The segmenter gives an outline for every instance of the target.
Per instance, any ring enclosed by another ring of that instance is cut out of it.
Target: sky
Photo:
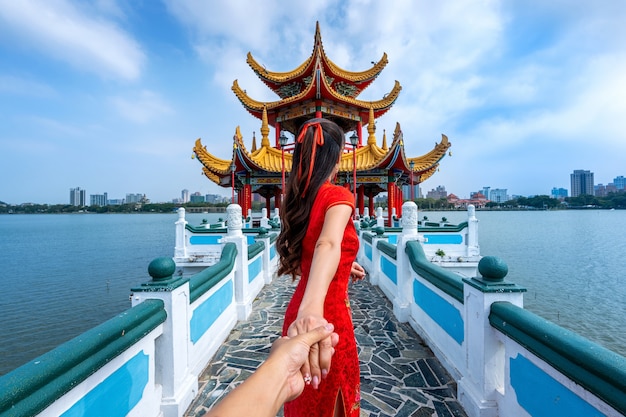
[[[359,99],[380,100],[398,79],[403,89],[393,108],[376,122],[379,146],[385,129],[390,139],[397,122],[402,127],[407,157],[426,155],[445,133],[452,144],[437,173],[420,185],[424,193],[440,185],[463,199],[486,186],[508,189],[509,195],[549,194],[553,187],[570,189],[570,175],[575,168],[593,171],[596,183],[608,184],[626,171],[626,2],[620,0],[430,1],[320,0],[316,1],[198,0],[0,0],[0,200],[9,203],[68,204],[70,188],[86,189],[87,195],[108,193],[109,199],[121,199],[132,192],[144,194],[155,203],[180,198],[183,188],[193,193],[230,195],[230,189],[222,189],[203,176],[200,161],[190,158],[197,137],[217,157],[230,160],[235,127],[239,126],[249,150],[254,132],[259,140],[260,122],[246,111],[230,89],[235,79],[251,97],[264,102],[278,99],[245,64],[248,51],[271,71],[291,71],[312,54],[315,25],[318,20],[327,57],[348,71],[365,71],[386,52],[390,63]]]

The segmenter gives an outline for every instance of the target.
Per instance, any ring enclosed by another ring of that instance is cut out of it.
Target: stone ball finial
[[[501,259],[497,257],[493,256],[485,256],[479,261],[478,266],[478,271],[482,276],[484,280],[489,281],[502,281],[508,272],[508,267],[505,262]]]
[[[176,265],[173,259],[169,257],[159,257],[150,262],[148,268],[148,272],[154,281],[162,281],[171,278],[175,271]]]
[[[385,228],[383,227],[377,226],[372,229],[373,232],[379,237],[383,235],[385,231]]]

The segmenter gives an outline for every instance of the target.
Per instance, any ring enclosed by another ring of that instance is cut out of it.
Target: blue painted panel
[[[262,256],[258,256],[252,263],[249,263],[248,268],[248,278],[249,282],[252,282],[257,276],[261,271],[263,265]]]
[[[104,417],[124,417],[140,402],[149,379],[149,357],[142,350],[89,392],[64,413],[60,417],[81,417],[85,416]]]
[[[192,317],[190,321],[190,336],[192,343],[196,343],[219,317],[233,301],[233,285],[232,280],[230,280],[225,284],[193,311]]]
[[[193,245],[216,244],[219,244],[222,237],[223,236],[217,235],[203,235],[199,236],[191,236],[189,240],[190,244]]]
[[[397,244],[397,235],[389,235],[388,238],[388,242],[392,244]]]
[[[370,243],[365,242],[363,243],[364,247],[364,251],[367,258],[371,261],[373,257],[372,252],[372,247]]]
[[[250,245],[254,243],[255,243],[255,236],[251,235],[246,235],[247,240],[247,244]]]
[[[276,250],[275,245],[272,245],[270,248],[270,259],[273,259],[276,255]]]
[[[581,416],[592,417],[605,415],[542,370],[521,354],[516,357],[510,359],[510,370],[511,386],[514,388],[519,405],[527,411],[532,417],[560,417]]]
[[[397,285],[397,269],[396,265],[385,257],[381,255],[381,269],[384,274],[395,284]]]
[[[446,300],[417,280],[413,280],[413,285],[414,299],[416,304],[429,316],[449,335],[460,345],[464,340],[464,324],[463,319],[459,310]]]
[[[424,237],[426,239],[425,244],[459,244],[463,243],[463,236],[458,234],[425,234]]]

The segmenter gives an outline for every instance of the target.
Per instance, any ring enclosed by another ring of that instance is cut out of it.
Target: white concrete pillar
[[[223,243],[232,242],[237,246],[237,256],[235,262],[235,298],[238,320],[246,320],[251,312],[252,306],[252,299],[249,292],[248,261],[248,249],[247,238],[242,232],[243,223],[242,218],[242,208],[237,204],[230,204],[227,208],[227,234],[222,240]]]
[[[159,299],[163,301],[167,316],[166,320],[163,324],[163,334],[156,340],[155,359],[155,381],[162,386],[161,412],[164,417],[181,417],[198,392],[198,381],[196,376],[191,373],[188,354],[189,332],[188,311],[190,299],[189,286],[188,282],[180,277],[172,277],[177,265],[171,258],[157,258],[150,263],[148,270],[152,277],[152,281],[132,290],[133,294],[131,305],[135,306],[148,299]]]
[[[394,313],[400,322],[407,322],[409,318],[411,309],[410,308],[412,300],[411,296],[412,292],[412,270],[407,256],[405,250],[407,241],[419,240],[418,231],[418,212],[417,205],[412,201],[407,201],[402,206],[402,210],[403,216],[401,220],[402,229],[402,233],[398,235],[396,256],[397,280],[397,290],[396,295],[393,301],[393,307]]]
[[[262,208],[261,212],[261,216],[260,227],[269,228],[270,228],[269,224],[269,220],[267,212],[267,208]]]
[[[174,257],[176,262],[185,261],[187,260],[186,241],[186,228],[187,222],[185,219],[185,209],[181,207],[177,210],[178,214],[178,219],[175,224],[176,235],[175,236],[175,244]]]
[[[478,220],[475,214],[475,207],[469,204],[467,214],[468,212],[468,232],[466,249],[467,251],[466,256],[476,256],[480,255],[480,249],[478,241]]]
[[[383,215],[383,211],[382,207],[378,207],[376,210],[376,215],[377,227],[384,227],[385,225],[385,221]]]
[[[478,269],[482,277],[464,279],[464,308],[467,367],[458,385],[458,395],[459,401],[470,417],[498,417],[498,390],[503,390],[505,370],[504,348],[497,335],[497,331],[489,324],[489,317],[491,304],[498,301],[506,301],[523,308],[523,293],[525,289],[504,280],[508,270],[506,264],[498,258],[489,256],[484,258],[479,262]]]

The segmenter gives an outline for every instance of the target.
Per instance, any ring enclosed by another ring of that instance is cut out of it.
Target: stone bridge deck
[[[380,290],[365,280],[350,286],[350,297],[361,366],[361,416],[378,417],[386,416],[447,417],[465,417],[466,413],[455,398],[456,384],[414,330],[406,323],[398,323],[393,314],[391,304]],[[290,278],[283,277],[275,280],[264,288],[253,304],[253,310],[248,321],[238,323],[200,377],[199,394],[186,412],[187,417],[202,417],[211,406],[230,390],[250,375],[266,357],[271,343],[281,332],[283,315],[293,289]]]

